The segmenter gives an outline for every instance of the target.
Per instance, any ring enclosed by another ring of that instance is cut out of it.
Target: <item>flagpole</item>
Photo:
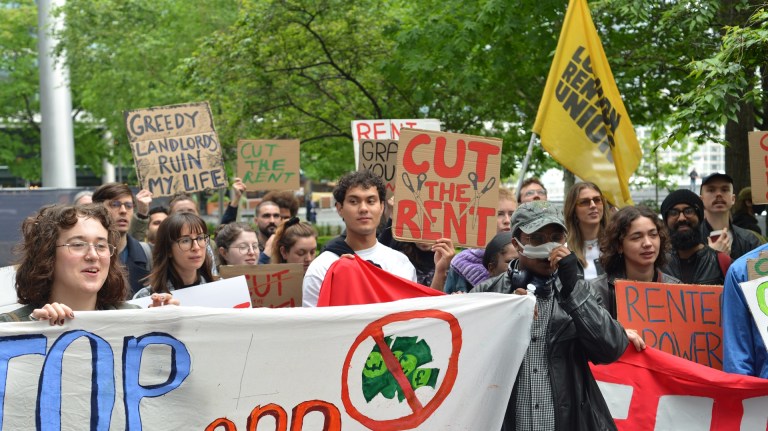
[[[519,195],[525,176],[530,159],[532,155],[533,148],[535,144],[535,136],[536,136],[535,132],[532,132],[527,150],[522,166],[519,176],[516,190],[516,194]]]

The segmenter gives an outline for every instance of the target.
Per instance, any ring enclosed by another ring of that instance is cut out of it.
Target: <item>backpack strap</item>
[[[732,261],[731,257],[727,254],[723,252],[717,250],[717,254],[718,262],[723,276],[724,278],[726,274],[732,262]]]
[[[152,266],[152,251],[151,246],[147,243],[143,241],[138,241],[141,246],[144,252],[147,259],[146,262],[145,269],[149,272],[151,272]]]

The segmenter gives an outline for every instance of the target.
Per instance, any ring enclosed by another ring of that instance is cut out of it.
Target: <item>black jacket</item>
[[[683,278],[682,261],[677,252],[673,251],[667,255],[667,266],[663,269],[664,273],[668,274],[678,279],[683,283],[688,284],[713,285],[718,285],[722,286],[724,284],[725,272],[722,271],[718,257],[719,252],[707,246],[705,246],[688,259],[693,261],[694,268],[692,278],[688,280]],[[726,271],[731,262],[731,258],[723,253],[723,256],[727,261]]]
[[[730,256],[734,261],[743,255],[761,245],[761,241],[758,236],[750,231],[731,224],[729,225],[729,232],[733,237]],[[705,239],[708,238],[713,229],[709,223],[705,220],[700,225],[701,231]]]
[[[574,290],[568,298],[561,298],[560,293],[561,286],[559,280],[553,279],[554,284],[552,305],[553,309],[547,329],[548,359],[557,430],[617,430],[613,419],[588,365],[588,361],[597,364],[607,364],[615,361],[626,351],[628,340],[624,329],[601,304],[600,298],[594,295],[588,283],[580,279]],[[519,286],[513,286],[508,272],[478,284],[471,292],[488,292],[511,293]],[[502,431],[511,431],[515,429],[516,388],[512,390],[505,416]],[[515,268],[517,262],[512,261],[509,268]]]
[[[127,252],[127,259],[125,264],[128,274],[128,280],[131,291],[126,299],[132,299],[134,294],[144,287],[146,281],[142,281],[150,272],[147,270],[148,264],[152,257],[146,255],[139,241],[131,237],[130,235],[126,235],[127,242],[126,246]]]

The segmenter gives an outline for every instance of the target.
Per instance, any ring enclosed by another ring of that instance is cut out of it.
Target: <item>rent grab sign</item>
[[[178,192],[192,192],[213,189],[227,188],[227,182],[220,143],[214,128],[211,112],[207,103],[166,106],[128,111],[124,114],[128,135],[136,165],[137,175],[142,188],[149,190],[156,196],[168,196]]]
[[[411,129],[403,129],[399,140],[393,224],[394,235],[398,240],[428,242],[443,238],[451,238],[456,246],[483,247],[495,236],[502,140],[493,138]]]

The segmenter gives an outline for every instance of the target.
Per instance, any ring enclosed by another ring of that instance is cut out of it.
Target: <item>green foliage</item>
[[[265,0],[244,2],[238,21],[227,32],[214,35],[208,39],[196,56],[185,64],[187,82],[194,91],[205,94],[213,105],[223,142],[231,144],[242,138],[296,138],[302,140],[301,165],[305,175],[313,179],[333,179],[353,169],[351,121],[357,119],[395,118],[410,117],[418,114],[400,89],[391,84],[381,72],[381,64],[389,55],[393,45],[384,36],[399,25],[390,4],[373,0],[350,2],[338,0],[326,0],[315,2]]]
[[[188,92],[182,83],[182,76],[177,68],[198,50],[202,38],[228,26],[236,18],[237,0],[210,0],[193,4],[171,0],[68,0],[59,12],[66,16],[67,26],[61,34],[60,53],[66,52],[66,61],[70,69],[73,98],[76,107],[85,111],[103,127],[110,131],[114,139],[114,154],[110,155],[112,149],[106,146],[98,147],[94,158],[108,157],[118,165],[133,167],[133,162],[123,120],[123,110],[198,101],[201,95]],[[80,140],[75,142],[79,153],[83,153]],[[95,165],[88,163],[93,168],[100,170],[100,162]]]

